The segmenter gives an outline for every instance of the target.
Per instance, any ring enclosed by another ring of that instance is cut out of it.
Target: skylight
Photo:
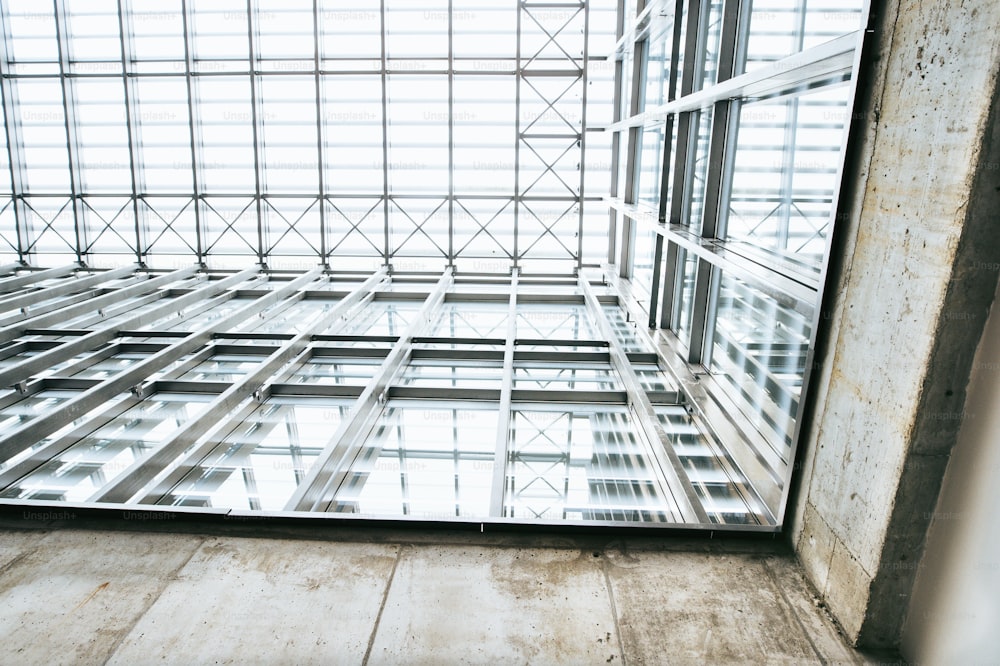
[[[334,263],[338,269],[370,269],[396,261],[402,269],[440,270],[447,265],[482,272],[507,273],[513,266],[568,272],[606,258],[609,140],[601,130],[612,118],[613,66],[607,60],[615,39],[615,2],[513,2],[458,0],[359,2],[292,0],[133,3],[110,0],[56,4],[57,12],[27,0],[12,0],[3,7],[6,128],[15,174],[1,173],[0,187],[9,191],[0,225],[3,255],[52,266],[74,258],[100,267],[137,261],[156,267],[197,259],[217,265],[244,265],[248,257],[278,268]],[[20,198],[10,204],[10,183]]]

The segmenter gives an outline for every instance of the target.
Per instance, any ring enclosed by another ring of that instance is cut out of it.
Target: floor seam
[[[103,663],[106,664],[112,659],[125,640],[130,635],[141,620],[159,599],[170,583],[176,580],[179,573],[193,558],[201,549],[208,537],[200,537],[199,541],[188,556],[165,578],[165,583],[159,591],[149,602],[121,634],[119,638],[115,641]]]
[[[362,666],[367,666],[373,647],[382,616],[395,575],[397,568],[402,556],[406,544],[400,544],[387,582],[385,586],[380,604],[362,661]]]
[[[608,570],[609,565],[606,556],[602,558],[601,569],[605,579],[611,611],[621,658],[622,662],[622,666],[627,666],[625,646],[622,636],[614,593]]]

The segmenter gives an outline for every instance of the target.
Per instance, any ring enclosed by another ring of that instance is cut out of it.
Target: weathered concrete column
[[[998,125],[997,79],[1000,68],[1000,4],[994,0],[972,0],[960,3],[923,3],[895,0],[873,3],[875,33],[862,80],[860,118],[849,156],[841,205],[842,229],[834,244],[834,259],[824,312],[829,325],[819,344],[822,369],[814,374],[814,408],[807,425],[799,491],[795,499],[791,536],[801,560],[827,605],[852,641],[864,647],[897,647],[915,575],[949,455],[962,420],[976,416],[965,412],[965,396],[973,359],[996,288],[1000,261],[1000,129]]]

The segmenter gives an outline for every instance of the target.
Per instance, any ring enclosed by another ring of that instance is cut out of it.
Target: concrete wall
[[[849,158],[842,203],[843,231],[834,242],[834,261],[823,315],[829,326],[818,347],[820,369],[814,378],[814,407],[805,431],[805,452],[799,461],[801,476],[792,519],[792,541],[814,585],[852,642],[868,647],[897,646],[912,585],[950,451],[965,414],[966,389],[976,349],[997,283],[996,263],[1000,261],[1000,227],[997,223],[1000,131],[995,131],[997,73],[1000,59],[1000,2],[976,0],[962,3],[884,2],[873,5],[873,34],[860,94],[864,102]]]
[[[982,663],[997,659],[1000,654],[1000,541],[1000,484],[995,483],[1000,471],[1000,307],[994,307],[988,320],[982,344],[975,358],[962,427],[947,468],[941,493],[932,520],[923,557],[919,565],[908,616],[904,626],[902,652],[908,660],[924,663]]]

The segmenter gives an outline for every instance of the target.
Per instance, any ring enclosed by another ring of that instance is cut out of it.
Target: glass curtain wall
[[[815,340],[866,8],[860,0],[832,6],[809,0],[380,1],[171,0],[153,5],[117,0],[45,5],[13,0],[0,4],[3,128],[0,156],[0,500],[243,515],[267,512],[435,522],[625,525],[771,531],[781,528]]]
[[[810,0],[718,0],[623,3],[625,14],[614,53],[619,99],[612,131],[614,172],[620,174],[610,202],[612,232],[617,245],[618,273],[630,292],[631,312],[647,322],[681,376],[698,385],[696,407],[724,437],[733,459],[748,477],[764,480],[756,485],[775,515],[783,513],[814,342],[853,97],[855,66],[868,7],[860,0],[833,4]]]

